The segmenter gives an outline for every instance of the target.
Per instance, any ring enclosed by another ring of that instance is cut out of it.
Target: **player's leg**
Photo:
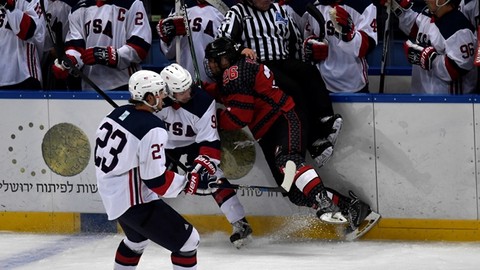
[[[197,263],[196,254],[200,239],[199,235],[196,229],[178,213],[166,203],[161,200],[157,200],[149,203],[134,206],[131,208],[119,218],[119,223],[123,228],[127,228],[126,235],[129,240],[133,242],[140,240],[139,236],[146,238],[171,251],[171,259],[174,270],[187,270],[195,270]],[[136,269],[134,268],[118,268],[121,269]],[[136,234],[137,238],[131,239],[135,236]]]

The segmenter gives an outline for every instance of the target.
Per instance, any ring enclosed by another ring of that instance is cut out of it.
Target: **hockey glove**
[[[216,164],[212,162],[208,156],[204,155],[200,155],[193,161],[194,167],[192,171],[192,172],[201,173],[206,172],[210,175],[215,175],[215,174],[217,170]]]
[[[11,12],[15,9],[16,1],[17,0],[0,0],[0,8],[2,7],[10,11]]]
[[[192,195],[194,194],[203,195],[209,195],[215,192],[218,188],[216,188],[210,187],[210,184],[216,182],[216,177],[214,176],[210,176],[206,171],[204,172],[199,173],[193,172],[189,172],[186,174],[187,182],[185,188],[185,193]]]
[[[413,6],[413,1],[409,0],[388,0],[390,1],[392,6],[392,10],[397,17],[401,15],[404,12],[409,9]]]
[[[326,40],[323,42],[316,36],[311,36],[304,40],[303,46],[304,52],[303,50],[305,62],[306,61],[310,61],[317,62],[324,60],[328,57],[328,44]]]
[[[78,67],[78,64],[76,58],[68,54],[64,57],[67,58],[63,60],[55,59],[54,63],[52,66],[52,71],[53,73],[55,78],[61,80],[66,80],[69,74],[73,74],[73,71],[71,67],[74,65]]]
[[[434,47],[423,47],[419,45],[413,43],[408,39],[404,44],[404,49],[408,60],[410,64],[419,65],[422,69],[427,70],[431,70],[432,66],[434,60],[438,54]]]
[[[157,25],[157,31],[161,39],[166,43],[170,43],[176,35],[177,36],[181,36],[186,35],[186,31],[185,22],[183,16],[175,16],[171,17],[168,17],[164,19],[161,19]]]
[[[92,47],[87,49],[82,53],[81,58],[85,65],[92,65],[99,64],[111,67],[117,67],[118,61],[118,57],[117,50],[111,46],[106,47]]]
[[[350,15],[345,9],[338,5],[336,5],[330,10],[329,14],[332,22],[335,28],[336,36],[342,39],[343,41],[348,42],[354,38],[355,34],[355,26],[352,19]]]

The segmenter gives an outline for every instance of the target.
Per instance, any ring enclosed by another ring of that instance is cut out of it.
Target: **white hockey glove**
[[[324,60],[328,57],[328,43],[326,40],[322,41],[316,36],[312,35],[305,39],[304,43],[303,44],[303,49],[304,57],[305,61],[318,62]]]
[[[397,17],[401,15],[401,14],[409,9],[413,6],[413,2],[410,0],[388,0],[390,1],[392,6],[392,10]]]
[[[168,17],[164,19],[160,19],[159,23],[158,23],[156,28],[159,35],[162,40],[166,43],[170,43],[173,39],[174,37],[178,36],[182,36],[186,35],[186,30],[184,18],[183,16],[171,16],[173,17]]]
[[[409,63],[416,65],[419,65],[422,69],[427,70],[431,70],[434,60],[438,55],[435,48],[430,46],[428,47],[423,47],[417,44],[412,43],[409,39],[404,44],[404,49],[408,59]]]

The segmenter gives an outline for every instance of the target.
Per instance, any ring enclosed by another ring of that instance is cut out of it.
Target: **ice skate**
[[[351,241],[356,239],[362,236],[366,233],[377,223],[380,218],[380,215],[370,209],[369,205],[359,200],[357,196],[350,190],[349,194],[353,200],[352,201],[349,206],[344,212],[347,217],[349,222],[349,226],[345,230],[344,234],[345,240]]]
[[[239,249],[247,244],[251,241],[251,235],[253,231],[252,230],[249,224],[245,218],[242,219],[233,223],[232,224],[233,228],[233,232],[231,236],[230,235],[230,240],[234,246],[238,249]]]
[[[318,167],[321,167],[326,164],[331,157],[333,153],[333,146],[331,142],[329,140],[325,139],[318,139],[313,143],[309,149],[310,154],[312,158],[313,159],[314,159]]]
[[[335,205],[327,195],[326,192],[319,192],[315,198],[318,203],[318,209],[316,214],[319,219],[324,222],[330,224],[346,224],[348,221],[346,217],[342,214],[338,206]]]
[[[333,114],[335,115],[324,117],[319,121],[323,124],[328,128],[331,129],[331,130],[328,136],[327,135],[327,140],[333,145],[331,146],[335,146],[337,139],[343,124],[343,119],[340,114]]]

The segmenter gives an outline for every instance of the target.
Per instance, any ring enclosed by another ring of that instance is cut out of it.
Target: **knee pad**
[[[125,237],[123,240],[124,244],[130,249],[136,253],[141,255],[149,243],[151,241],[147,239],[147,240],[144,241],[136,243],[131,241],[127,238]]]
[[[180,249],[178,253],[183,254],[183,253],[187,253],[192,251],[196,251],[197,247],[198,248],[200,241],[200,237],[198,232],[193,226],[190,236],[184,244]]]

